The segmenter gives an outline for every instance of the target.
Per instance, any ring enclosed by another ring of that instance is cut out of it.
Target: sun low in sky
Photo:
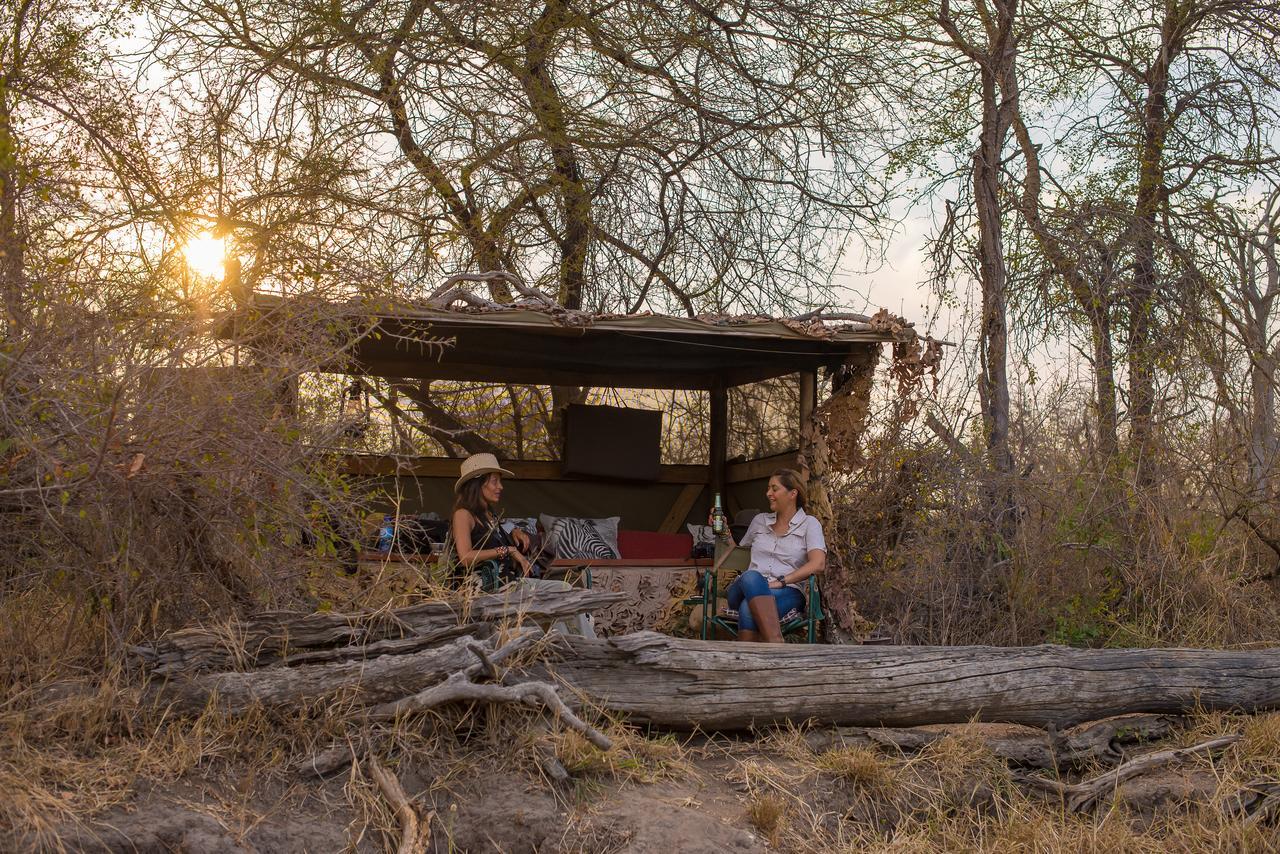
[[[221,280],[224,275],[225,251],[225,242],[223,238],[214,237],[210,232],[202,232],[190,239],[183,248],[183,254],[189,267],[198,275]]]

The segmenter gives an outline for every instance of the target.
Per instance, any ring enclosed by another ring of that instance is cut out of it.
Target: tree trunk
[[[1009,446],[1009,411],[1010,403],[1007,373],[1007,273],[1003,251],[1002,210],[999,197],[1000,169],[1007,125],[1002,119],[995,72],[983,70],[983,122],[979,146],[974,155],[973,186],[978,223],[978,258],[982,292],[981,365],[979,389],[990,464],[997,476],[1003,478],[1013,474],[1013,461]]]
[[[1096,399],[1099,437],[1098,447],[1102,468],[1114,463],[1119,449],[1115,370],[1115,359],[1111,334],[1109,307],[1105,305],[1091,307],[1088,313],[1093,349]]]
[[[266,666],[288,660],[303,660],[309,651],[325,650],[349,658],[361,658],[387,650],[403,652],[418,648],[413,644],[450,633],[466,623],[547,622],[601,609],[624,599],[624,594],[598,590],[547,591],[534,588],[520,588],[475,597],[468,601],[429,601],[388,611],[354,614],[328,613],[309,614],[271,613],[226,626],[186,628],[166,635],[154,644],[130,648],[156,675],[188,674],[200,671]]]
[[[1159,286],[1155,263],[1156,221],[1158,212],[1165,202],[1163,159],[1168,126],[1168,108],[1167,99],[1170,64],[1180,49],[1181,12],[1172,4],[1166,4],[1159,57],[1148,71],[1146,96],[1141,117],[1138,181],[1134,215],[1134,278],[1129,297],[1130,330],[1128,359],[1129,371],[1129,412],[1135,468],[1135,482],[1139,489],[1153,489],[1158,481],[1158,447],[1154,421],[1156,348],[1153,339],[1154,314]]]
[[[1277,443],[1275,409],[1275,360],[1265,348],[1265,344],[1255,351],[1258,355],[1250,363],[1251,404],[1248,442],[1249,500],[1260,504],[1270,502],[1275,493],[1272,484],[1275,477],[1275,467],[1277,459]]]
[[[171,680],[159,686],[152,695],[160,702],[172,704],[176,711],[192,713],[201,711],[212,699],[225,713],[238,714],[256,706],[271,708],[303,705],[336,697],[355,706],[393,701],[438,683],[473,663],[476,659],[467,646],[478,642],[471,635],[463,635],[441,646],[406,654],[387,654],[373,658],[314,665],[271,668],[246,672],[221,672]]]
[[[474,428],[464,423],[437,403],[432,396],[430,387],[433,380],[424,379],[415,384],[405,383],[392,387],[395,392],[404,394],[416,404],[423,420],[417,427],[446,447],[453,445],[460,446],[467,454],[490,453],[498,457],[506,456],[504,450]]]
[[[1224,709],[1262,710],[1280,707],[1280,650],[1219,651],[1180,649],[1076,649],[1054,646],[1018,648],[976,647],[781,646],[684,640],[646,632],[609,640],[563,639],[561,660],[550,666],[560,678],[609,710],[626,713],[634,721],[679,728],[731,729],[810,720],[826,725],[901,726],[983,720],[1058,727],[1128,713],[1168,713]]]
[[[559,283],[557,301],[567,309],[581,309],[586,288],[585,269],[590,242],[592,209],[590,190],[583,176],[564,104],[552,75],[549,63],[552,46],[569,23],[569,13],[561,2],[554,0],[547,3],[525,42],[525,65],[520,75],[530,107],[543,132],[553,163],[552,185],[560,198],[563,221],[556,235],[560,257]]]
[[[17,180],[18,176],[17,141],[13,132],[10,96],[5,81],[0,80],[0,299],[3,305],[2,332],[8,336],[20,336],[26,328],[24,304],[25,298],[24,247],[19,228]]]

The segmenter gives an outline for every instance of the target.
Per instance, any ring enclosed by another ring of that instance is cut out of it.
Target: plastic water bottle
[[[383,523],[379,531],[377,543],[377,551],[384,553],[390,553],[393,544],[395,532],[395,517],[390,514],[384,515]]]

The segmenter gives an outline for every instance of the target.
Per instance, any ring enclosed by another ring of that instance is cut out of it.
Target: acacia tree
[[[1020,22],[1019,0],[975,0],[965,16],[957,16],[950,3],[943,0],[937,11],[937,22],[950,41],[944,46],[962,53],[976,69],[980,121],[972,163],[971,185],[977,222],[976,250],[981,291],[981,369],[978,383],[989,462],[997,476],[1008,479],[1013,473],[1013,460],[1009,445],[1008,319],[1008,274],[1004,238],[1005,206],[1001,199],[1006,144],[1018,103],[1017,63]],[[1011,499],[1004,483],[994,509],[1010,520]]]
[[[333,425],[299,423],[277,397],[278,386],[339,351],[328,316],[274,331],[302,341],[290,359],[244,369],[233,342],[219,340],[211,309],[228,300],[211,280],[190,275],[178,250],[207,204],[208,178],[189,164],[166,99],[137,87],[135,71],[114,52],[137,9],[125,3],[19,1],[0,5],[0,437],[0,592],[18,636],[37,637],[51,624],[65,621],[64,644],[55,666],[74,666],[78,655],[115,655],[144,632],[214,610],[293,597],[285,566],[300,559],[295,547],[306,530],[327,550],[336,538],[325,523],[351,502],[320,453]]]
[[[877,46],[880,56],[890,59],[894,77],[911,81],[903,96],[909,118],[898,158],[903,166],[936,176],[923,192],[933,194],[948,184],[958,187],[957,202],[947,204],[947,220],[934,244],[935,279],[947,284],[958,272],[970,275],[980,288],[977,385],[989,482],[987,510],[1006,541],[1017,527],[1012,488],[1014,461],[1010,446],[1009,341],[1010,262],[1006,238],[1010,213],[1007,186],[1010,133],[1019,108],[1019,61],[1027,25],[1019,0],[969,0],[960,4],[944,0],[938,3],[899,2],[886,9],[859,6],[846,11],[840,26]]]
[[[160,57],[174,69],[240,83],[275,110],[311,103],[308,118],[333,145],[360,139],[369,159],[387,164],[387,175],[358,191],[372,198],[392,186],[403,191],[398,229],[405,255],[416,255],[422,266],[395,283],[410,293],[433,290],[443,269],[505,271],[537,287],[567,308],[626,309],[673,304],[690,313],[735,302],[748,307],[793,304],[829,262],[824,242],[855,223],[874,228],[884,195],[872,168],[883,123],[849,71],[860,57],[824,28],[822,3],[707,6],[674,2],[597,3],[556,0],[521,7],[502,3],[381,2],[346,8],[326,3],[291,4],[286,8],[180,1],[156,6],[167,26],[159,35]],[[505,278],[487,279],[492,298],[507,302],[513,295]],[[247,121],[234,112],[228,123]]]
[[[1157,385],[1171,348],[1185,337],[1174,332],[1185,307],[1195,303],[1192,253],[1199,239],[1198,212],[1206,200],[1241,192],[1260,173],[1273,172],[1280,163],[1271,140],[1276,124],[1276,41],[1280,34],[1280,7],[1266,0],[1165,0],[1139,7],[1087,2],[1045,10],[1037,19],[1046,34],[1061,45],[1065,69],[1075,79],[1075,105],[1067,108],[1052,160],[1047,161],[1029,132],[1020,127],[1019,140],[1027,165],[1020,209],[1054,272],[1060,276],[1091,323],[1104,435],[1109,432],[1110,385],[1115,374],[1109,328],[1117,318],[1126,326],[1127,409],[1136,484],[1145,490],[1156,486],[1160,452]],[[1052,202],[1045,204],[1044,179],[1052,188]]]
[[[1277,432],[1276,409],[1277,383],[1280,379],[1280,320],[1276,302],[1280,299],[1280,189],[1273,188],[1260,204],[1215,205],[1206,207],[1197,218],[1202,242],[1186,261],[1193,268],[1201,298],[1191,341],[1211,380],[1211,392],[1204,401],[1217,412],[1225,413],[1225,428],[1216,432],[1218,457],[1203,472],[1209,488],[1217,497],[1223,519],[1241,521],[1280,558],[1280,539],[1274,505],[1280,490],[1280,436]]]
[[[825,1],[754,4],[638,0],[621,4],[563,0],[524,5],[386,0],[354,7],[314,2],[275,8],[252,3],[163,0],[152,5],[161,23],[156,55],[166,67],[192,81],[192,92],[239,93],[227,110],[215,110],[220,155],[252,172],[269,125],[262,116],[302,116],[287,126],[333,148],[328,161],[345,165],[316,198],[333,198],[369,240],[353,253],[368,270],[339,284],[366,295],[427,296],[447,273],[484,273],[489,298],[504,303],[520,297],[512,280],[566,308],[602,311],[788,309],[820,300],[834,249],[854,224],[873,238],[886,192],[876,165],[890,116],[866,92],[881,70],[824,23],[835,5]],[[417,427],[447,448],[492,449],[428,383],[395,382],[400,424]],[[550,416],[545,428],[554,436],[563,405],[582,398],[586,389],[555,387],[548,404],[526,408]],[[227,200],[250,223],[253,193]],[[273,237],[279,225],[257,229]]]

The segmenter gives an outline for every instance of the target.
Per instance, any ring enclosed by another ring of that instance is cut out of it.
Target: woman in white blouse
[[[770,477],[766,494],[771,512],[759,514],[753,519],[740,545],[751,548],[750,567],[732,583],[727,592],[728,608],[738,612],[738,640],[781,643],[780,615],[805,608],[804,594],[800,585],[811,576],[825,570],[826,546],[820,523],[804,511],[806,492],[798,473],[790,469],[779,469]]]

